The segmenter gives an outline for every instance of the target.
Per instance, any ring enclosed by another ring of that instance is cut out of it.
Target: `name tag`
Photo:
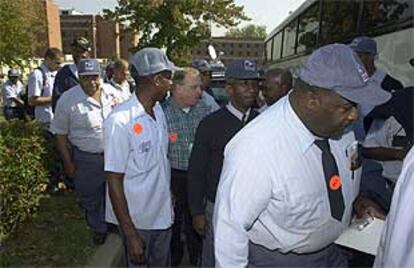
[[[138,152],[141,153],[145,153],[149,152],[152,146],[150,139],[149,141],[145,141],[140,143],[138,146]]]

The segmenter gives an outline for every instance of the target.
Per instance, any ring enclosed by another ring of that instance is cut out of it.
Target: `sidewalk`
[[[123,250],[121,238],[118,234],[113,233],[109,233],[104,244],[98,247],[95,253],[85,267],[120,267],[122,263],[122,258]]]

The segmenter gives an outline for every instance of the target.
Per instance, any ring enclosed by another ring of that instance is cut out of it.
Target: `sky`
[[[306,0],[235,0],[235,3],[239,5],[243,5],[246,15],[252,19],[251,21],[243,22],[240,26],[249,24],[264,25],[267,29],[267,33],[269,33],[289,15],[289,11],[293,11],[302,4]],[[54,0],[55,3],[62,9],[74,8],[75,10],[90,14],[102,13],[102,9],[113,9],[117,4],[117,0]],[[225,29],[213,27],[213,36],[222,36],[227,30]]]

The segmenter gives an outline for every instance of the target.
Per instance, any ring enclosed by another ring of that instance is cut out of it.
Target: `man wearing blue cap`
[[[5,104],[4,109],[4,113],[6,120],[17,119],[24,119],[24,101],[20,98],[23,93],[23,84],[19,81],[20,74],[17,69],[12,68],[8,72],[8,80],[4,84],[2,89],[3,97]]]
[[[105,193],[104,154],[103,122],[119,100],[117,92],[113,87],[106,84],[101,85],[101,71],[99,63],[96,59],[84,59],[79,61],[77,67],[80,84],[63,93],[57,104],[54,117],[51,123],[50,131],[55,134],[58,150],[63,161],[65,174],[74,179],[75,190],[80,196],[82,208],[85,212],[87,223],[94,233],[93,242],[98,245],[105,242],[107,227],[105,220]]]
[[[104,124],[105,140],[105,169],[107,176],[109,197],[106,204],[106,220],[118,225],[122,236],[125,249],[125,262],[128,267],[145,264],[150,267],[168,267],[170,263],[170,252],[171,228],[173,221],[173,210],[170,189],[170,166],[167,158],[168,144],[168,130],[165,116],[159,102],[163,100],[172,84],[172,72],[176,68],[159,48],[144,48],[136,53],[130,60],[130,72],[137,85],[135,92],[131,98],[115,108]]]
[[[362,64],[350,48],[341,44],[333,44],[318,49],[310,56],[302,69],[292,91],[246,126],[227,144],[224,155],[224,162],[217,194],[214,215],[215,247],[216,267],[285,267],[289,266],[304,267],[347,267],[347,259],[333,243],[347,226],[352,216],[352,206],[358,195],[360,170],[351,170],[345,149],[356,141],[353,132],[344,130],[358,118],[356,104],[376,105],[387,100],[391,96],[371,81]]]
[[[214,240],[212,218],[217,187],[219,180],[223,162],[223,157],[224,149],[228,141],[241,129],[249,122],[255,118],[258,114],[252,107],[255,103],[258,91],[258,86],[259,74],[257,70],[255,62],[247,60],[237,60],[230,63],[227,67],[225,75],[227,84],[226,89],[230,96],[230,101],[226,106],[208,116],[201,121],[197,130],[189,165],[188,178],[188,190],[190,211],[193,218],[193,226],[197,233],[203,237],[203,243],[200,263],[202,267],[212,267],[215,265],[214,258]]]

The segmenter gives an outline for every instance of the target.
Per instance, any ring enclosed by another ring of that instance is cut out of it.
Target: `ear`
[[[231,96],[233,95],[233,86],[229,84],[226,84],[225,89],[227,93]]]
[[[312,111],[319,110],[319,108],[321,105],[321,95],[316,92],[312,90],[308,90],[306,93],[306,105],[307,109],[312,110]]]

